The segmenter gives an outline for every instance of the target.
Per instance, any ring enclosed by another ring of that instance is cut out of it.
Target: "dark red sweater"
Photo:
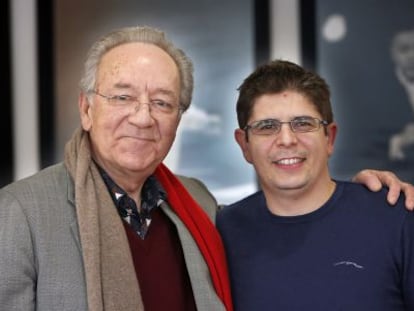
[[[136,234],[126,222],[123,223],[127,234],[141,293],[145,310],[156,311],[188,311],[197,310],[186,266],[182,249],[175,226],[160,208],[155,208],[151,213],[152,221],[145,239],[143,240]]]

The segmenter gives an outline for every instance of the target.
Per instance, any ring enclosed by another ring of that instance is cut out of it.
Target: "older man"
[[[161,163],[172,145],[182,112],[190,105],[193,85],[192,64],[182,51],[173,46],[159,30],[143,27],[120,29],[109,34],[94,44],[86,62],[79,100],[79,106],[82,128],[77,131],[66,146],[64,163],[58,164],[3,190],[0,197],[0,305],[6,310],[142,310],[231,310],[226,267],[221,242],[212,222],[216,207],[216,201],[199,182],[185,178],[180,181]],[[187,187],[198,204],[193,199],[183,185]]]
[[[66,147],[64,162],[45,169],[33,176],[5,187],[0,193],[0,307],[5,310],[181,310],[232,310],[225,258],[220,238],[213,224],[217,205],[215,200],[201,183],[192,179],[174,176],[162,163],[174,140],[181,115],[190,105],[193,87],[192,64],[186,55],[167,40],[162,32],[149,27],[133,27],[117,30],[108,34],[93,45],[86,60],[79,101],[79,108],[82,127],[76,131]],[[392,178],[393,194],[399,191],[399,184]],[[373,185],[378,181],[373,174],[364,174],[368,180],[374,176]],[[386,173],[382,177],[385,181],[390,175]]]

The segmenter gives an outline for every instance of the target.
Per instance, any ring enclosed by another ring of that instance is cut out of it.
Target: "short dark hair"
[[[307,98],[316,108],[321,115],[323,120],[327,120],[329,124],[333,122],[333,114],[330,99],[330,92],[329,87],[325,81],[317,74],[307,70],[298,65],[288,61],[280,60],[274,60],[258,67],[258,68],[245,79],[238,89],[239,95],[236,106],[238,122],[239,127],[242,129],[246,126],[252,112],[256,98],[266,94],[277,94],[287,90],[295,91]]]

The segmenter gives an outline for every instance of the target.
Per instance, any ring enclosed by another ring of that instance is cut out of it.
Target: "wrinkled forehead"
[[[132,42],[119,45],[109,50],[102,56],[100,66],[107,65],[114,67],[124,64],[130,65],[139,64],[141,65],[164,66],[169,69],[178,70],[177,66],[172,57],[165,51],[161,48],[153,44],[140,42]]]
[[[179,81],[179,75],[178,68],[171,56],[162,49],[152,44],[142,43],[127,43],[115,47],[107,52],[102,58],[98,68],[97,77],[97,84],[103,84],[132,85],[149,87],[148,85],[165,87],[170,86],[174,88],[178,87]]]

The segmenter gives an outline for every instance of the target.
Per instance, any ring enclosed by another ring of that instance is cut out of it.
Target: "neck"
[[[105,172],[111,178],[113,182],[125,191],[128,195],[130,197],[134,200],[138,208],[140,207],[141,199],[141,194],[142,188],[144,184],[147,179],[151,174],[126,174],[122,172],[114,170],[110,170],[103,165],[95,161]]]
[[[271,213],[281,216],[296,216],[308,214],[318,209],[329,200],[335,190],[336,184],[333,180],[329,179],[321,185],[306,188],[274,191],[269,191],[263,190],[266,200],[267,206]]]

